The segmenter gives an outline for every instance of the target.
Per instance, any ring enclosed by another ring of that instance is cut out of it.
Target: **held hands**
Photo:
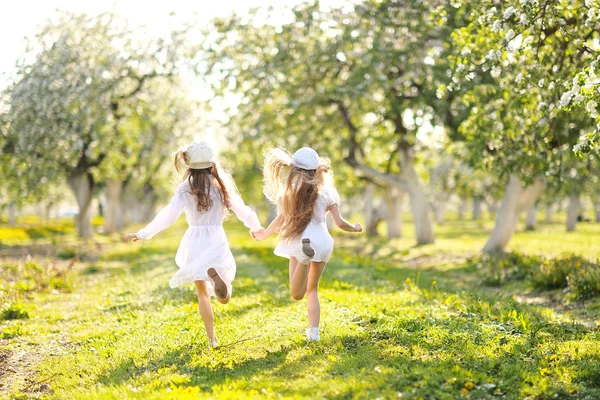
[[[362,227],[357,221],[353,226],[355,230],[353,231],[356,232],[362,232]]]
[[[137,233],[130,233],[132,234],[127,234],[124,238],[126,242],[135,242],[139,240],[138,236],[137,238]]]
[[[261,230],[257,231],[250,231],[250,236],[251,234],[252,238],[258,241],[261,241],[267,238],[268,236],[265,229],[263,227]]]

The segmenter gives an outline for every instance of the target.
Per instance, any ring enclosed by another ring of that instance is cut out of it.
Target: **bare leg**
[[[292,279],[293,277],[298,263],[297,259],[294,257],[290,257],[289,262],[289,281],[290,287],[291,289]]]
[[[290,265],[289,269],[290,273],[290,289],[291,295],[294,300],[301,300],[304,296],[306,292],[308,275],[309,265],[300,264],[295,257],[290,257]]]
[[[194,281],[197,291],[198,302],[199,308],[199,312],[203,320],[206,331],[208,338],[212,340],[216,340],[216,337],[214,329],[214,316],[210,301],[211,301],[206,285],[205,281]]]
[[[318,296],[318,287],[321,276],[325,267],[326,263],[322,262],[311,262],[308,275],[307,290],[308,314],[309,327],[314,328],[319,327],[320,319],[320,304]]]

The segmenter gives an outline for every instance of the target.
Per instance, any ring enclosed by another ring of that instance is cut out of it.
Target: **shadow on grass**
[[[190,378],[181,386],[195,386],[206,392],[219,392],[220,386],[238,383],[252,388],[270,381],[271,389],[282,395],[309,397],[328,393],[327,397],[336,399],[386,397],[405,392],[407,397],[459,398],[466,393],[473,398],[491,398],[496,395],[517,398],[529,396],[541,399],[571,395],[574,390],[591,398],[600,397],[600,388],[591,382],[600,376],[599,356],[569,354],[559,367],[554,368],[553,349],[568,349],[568,342],[594,336],[594,331],[581,325],[552,321],[535,306],[521,304],[475,284],[477,271],[465,264],[448,271],[435,269],[417,270],[403,266],[375,263],[364,265],[336,259],[326,267],[323,288],[342,291],[345,286],[362,297],[393,296],[396,291],[413,291],[416,295],[396,309],[383,300],[355,308],[357,331],[353,334],[325,334],[322,342],[306,346],[302,340],[269,351],[245,352],[234,347],[218,349],[210,354],[194,345],[185,345],[160,356],[149,356],[141,363],[132,359],[124,361],[96,380],[106,386],[132,382],[145,373],[156,373],[166,367]],[[244,248],[235,251],[250,257],[238,264],[243,274],[234,283],[238,295],[245,299],[243,306],[223,312],[231,316],[240,316],[265,304],[270,307],[283,308],[290,304],[287,285],[287,263],[264,249]],[[164,285],[151,293],[157,304],[195,302],[194,291],[173,290]],[[438,308],[445,311],[438,316],[405,316],[400,311],[409,306],[427,308],[435,315]],[[144,253],[152,262],[163,263],[161,252]],[[434,287],[432,281],[444,279],[443,288]],[[573,382],[562,379],[561,372],[573,377]],[[147,270],[149,259],[137,261]],[[405,284],[406,277],[412,277],[411,284]],[[323,370],[323,377],[314,374]]]
[[[288,346],[284,346],[275,351],[269,351],[262,357],[246,359],[233,365],[228,362],[207,363],[207,365],[199,365],[193,361],[203,351],[192,345],[186,345],[170,351],[163,356],[151,359],[140,365],[131,359],[125,361],[114,368],[105,375],[98,378],[97,382],[107,385],[116,385],[130,381],[147,372],[155,372],[162,368],[173,367],[179,373],[191,377],[189,385],[199,387],[206,391],[210,391],[214,385],[222,384],[232,379],[249,378],[253,376],[275,368],[285,362],[288,353],[301,345],[295,343]],[[204,350],[206,357],[217,357],[226,358],[227,348],[221,349],[217,348],[213,350]]]

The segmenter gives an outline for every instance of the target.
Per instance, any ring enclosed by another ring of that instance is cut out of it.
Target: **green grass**
[[[453,221],[438,228],[436,245],[414,247],[409,222],[404,228],[407,237],[391,241],[348,235],[337,235],[334,256],[325,271],[320,290],[322,310],[322,342],[307,344],[302,331],[306,326],[306,301],[294,302],[289,295],[286,260],[272,255],[273,241],[255,243],[238,224],[229,223],[227,233],[239,266],[232,301],[227,306],[213,302],[221,348],[208,351],[192,286],[172,291],[167,284],[176,268],[172,259],[184,228],[182,222],[148,242],[128,245],[117,241],[117,236],[96,238],[93,243],[69,245],[88,256],[62,277],[69,282],[69,290],[40,285],[26,290],[22,296],[29,318],[1,322],[0,359],[17,372],[6,372],[0,380],[2,393],[8,398],[98,399],[297,398],[368,399],[374,398],[441,399],[481,398],[534,399],[571,398],[600,398],[600,301],[595,297],[583,302],[560,289],[539,290],[526,276],[489,286],[488,271],[466,257],[476,254],[485,241],[491,222]],[[574,253],[591,260],[600,257],[599,224],[580,224],[579,231],[568,235],[560,224],[541,225],[537,232],[517,233],[510,248],[535,256],[554,257]],[[3,280],[5,291],[14,290],[16,266],[24,261],[12,258],[5,261]],[[35,263],[55,262],[58,268],[70,260],[61,260],[54,254]],[[580,278],[592,286],[597,280],[586,276]],[[20,245],[28,245],[34,240],[25,238]],[[66,233],[65,242],[74,239]]]

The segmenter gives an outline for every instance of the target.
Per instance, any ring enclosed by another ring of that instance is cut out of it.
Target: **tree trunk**
[[[579,193],[572,193],[569,197],[569,202],[567,210],[567,217],[566,226],[567,232],[571,232],[575,230],[580,209],[580,202]]]
[[[401,175],[402,179],[406,182],[407,190],[415,229],[415,233],[418,245],[421,245],[434,243],[435,240],[429,213],[429,204],[424,190],[414,166],[414,161],[411,148],[401,148],[399,152],[400,157]]]
[[[546,204],[545,211],[545,222],[547,223],[551,223],[552,221],[553,208],[553,204]]]
[[[536,229],[537,221],[537,208],[535,205],[526,210],[528,211],[526,212],[525,229],[527,230],[534,230]]]
[[[84,238],[92,237],[93,233],[91,222],[91,206],[93,194],[94,182],[92,175],[86,171],[74,170],[68,179],[68,183],[74,194],[78,203],[79,211],[76,220],[77,230],[79,237]]]
[[[376,215],[374,202],[375,200],[375,185],[372,181],[367,181],[366,183],[364,199],[365,226],[367,235],[372,236],[377,236],[377,226],[379,221],[376,221]]]
[[[122,206],[121,201],[123,182],[118,179],[107,179],[106,184],[106,208],[104,226],[104,233],[113,233],[118,231],[122,226]]]
[[[156,205],[157,201],[154,187],[148,185],[144,191],[144,195],[142,199],[143,209],[143,213],[142,217],[144,223],[150,222],[154,218],[156,214]]]
[[[464,220],[466,215],[467,209],[467,199],[461,197],[460,200],[458,211],[458,219],[460,220]]]
[[[475,220],[479,220],[481,217],[482,208],[482,204],[483,200],[481,196],[474,196],[473,199],[473,206],[472,219]]]
[[[594,205],[595,213],[595,221],[596,223],[600,223],[600,195],[598,196],[597,197],[595,202],[593,198],[592,197],[592,201]]]
[[[444,222],[445,211],[447,203],[442,200],[437,201],[432,203],[432,208],[434,212],[435,220],[437,224],[442,225]]]
[[[488,203],[487,204],[488,212],[492,218],[493,217],[496,216],[498,209],[498,203],[496,200],[492,200]]]
[[[17,208],[15,203],[14,202],[10,202],[8,206],[8,225],[11,226],[15,226],[16,224],[16,220]]]
[[[513,235],[517,225],[519,215],[534,204],[537,198],[542,192],[546,185],[546,180],[542,177],[537,178],[532,184],[524,188],[522,187],[520,179],[516,175],[511,175],[508,182],[500,208],[497,213],[495,225],[490,237],[483,249],[484,252],[488,252],[503,251]]]
[[[44,208],[44,219],[46,224],[49,224],[51,220],[52,210],[55,204],[51,203],[53,202],[47,202]]]
[[[402,229],[402,209],[403,193],[398,187],[391,187],[386,191],[387,216],[388,238],[398,238],[402,236],[401,227]]]

